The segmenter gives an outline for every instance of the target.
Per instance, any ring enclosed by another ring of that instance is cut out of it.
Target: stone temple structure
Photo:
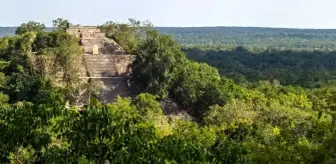
[[[87,79],[100,83],[101,89],[100,95],[99,99],[105,103],[113,102],[115,98],[119,95],[123,97],[132,96],[132,92],[128,83],[128,77],[130,73],[130,64],[134,61],[135,57],[132,55],[128,54],[123,50],[121,46],[117,44],[114,40],[107,38],[104,33],[100,31],[100,29],[95,26],[71,26],[66,32],[79,38],[80,38],[80,45],[82,46],[84,54],[83,55],[83,64],[86,70],[86,75],[80,78]]]

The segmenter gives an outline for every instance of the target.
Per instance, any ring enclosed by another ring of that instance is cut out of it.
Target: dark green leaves
[[[19,35],[29,32],[43,32],[45,30],[46,26],[43,24],[37,22],[31,21],[30,22],[21,24],[17,29],[16,28],[15,34]]]

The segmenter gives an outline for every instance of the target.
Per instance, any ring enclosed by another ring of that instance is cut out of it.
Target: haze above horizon
[[[161,1],[155,0],[124,0],[120,1],[112,0],[97,0],[93,1],[87,0],[62,0],[54,1],[32,0],[28,1],[12,0],[0,0],[2,8],[0,11],[0,26],[17,26],[24,22],[33,21],[37,21],[50,26],[53,19],[60,18],[68,19],[75,24],[96,25],[105,23],[107,21],[122,22],[126,22],[128,18],[133,18],[139,20],[150,20],[155,26],[174,27],[232,26],[255,27],[303,28],[332,29],[336,29],[336,21],[334,18],[336,11],[332,8],[336,5],[336,1],[330,0],[252,0],[248,1],[244,0],[172,0]]]

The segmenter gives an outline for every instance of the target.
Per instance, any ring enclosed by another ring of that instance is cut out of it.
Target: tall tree
[[[163,98],[167,96],[169,91],[176,80],[178,78],[179,72],[182,68],[186,60],[186,56],[178,45],[172,38],[168,36],[162,35],[156,31],[152,30],[147,33],[147,39],[140,45],[136,60],[133,65],[133,76],[135,81],[146,91],[151,93],[156,94]]]
[[[57,18],[57,19],[52,21],[53,23],[53,28],[54,26],[57,30],[61,30],[65,31],[71,24],[69,21],[69,20],[64,19],[60,18]]]
[[[38,22],[30,21],[28,23],[24,23],[22,24],[16,29],[15,34],[19,35],[29,32],[41,32],[46,29],[46,26],[43,24]]]
[[[128,23],[116,23],[111,21],[107,22],[103,25],[100,27],[102,31],[106,33],[107,37],[114,39],[115,41],[122,46],[124,50],[132,54],[135,54],[138,49],[140,45],[140,41],[145,37],[143,37],[146,32],[152,28],[152,24],[148,21],[143,21],[143,22],[132,19],[131,20],[130,18]]]

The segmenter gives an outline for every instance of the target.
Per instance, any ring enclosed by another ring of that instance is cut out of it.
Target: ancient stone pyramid
[[[132,95],[129,86],[127,82],[129,78],[128,76],[130,73],[130,64],[134,61],[134,56],[126,53],[120,45],[119,45],[113,40],[105,37],[105,34],[100,31],[100,29],[94,26],[71,26],[66,32],[79,38],[80,38],[80,43],[83,48],[83,64],[86,69],[87,74],[81,78],[86,79],[90,79],[97,82],[101,84],[102,89],[101,90],[99,99],[105,103],[113,102],[118,95],[124,97]]]

